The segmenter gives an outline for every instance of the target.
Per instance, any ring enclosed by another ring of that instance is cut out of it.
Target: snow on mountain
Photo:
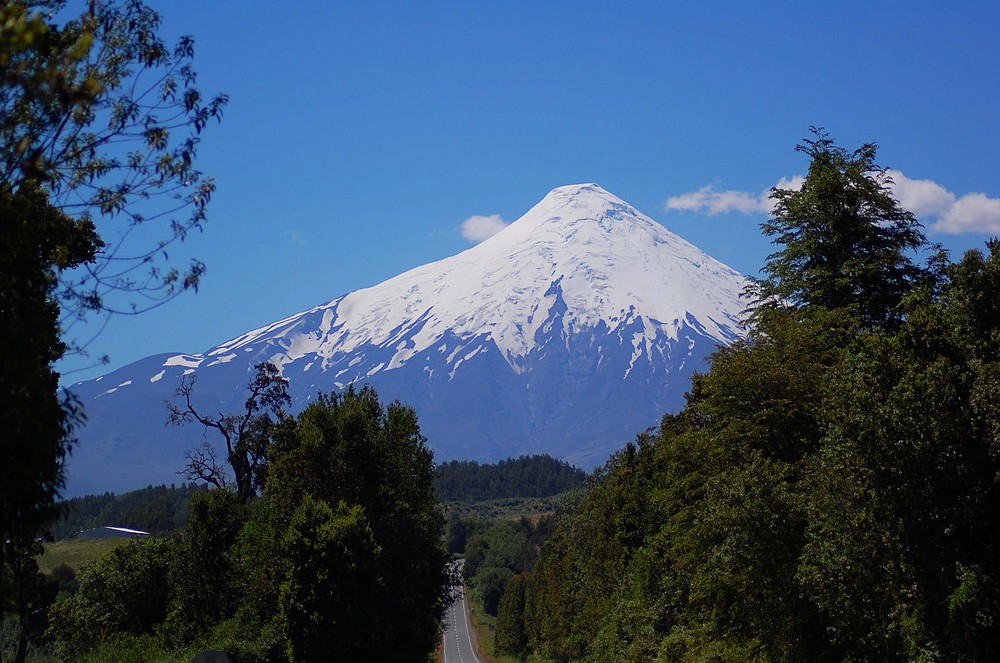
[[[679,407],[691,374],[718,345],[731,343],[743,334],[739,324],[745,278],[595,184],[557,187],[516,222],[473,248],[249,332],[202,353],[160,355],[136,362],[98,380],[73,385],[91,417],[70,465],[70,493],[174,481],[185,450],[202,442],[199,429],[165,429],[163,403],[184,375],[198,375],[197,394],[205,409],[233,409],[243,399],[242,388],[257,362],[273,361],[290,380],[296,407],[303,407],[317,392],[370,382],[386,400],[397,398],[414,406],[438,459],[461,458],[493,460],[519,454],[547,452],[587,466],[598,464],[637,432],[656,423],[665,411]],[[110,476],[100,468],[117,465],[121,472]]]

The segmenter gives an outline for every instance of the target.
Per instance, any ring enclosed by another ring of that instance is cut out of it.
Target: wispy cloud
[[[460,225],[460,232],[464,238],[473,243],[479,243],[491,237],[505,228],[510,224],[498,215],[481,216],[483,215],[470,216]]]
[[[301,246],[305,246],[305,241],[303,235],[297,230],[286,230],[284,234],[287,240],[297,245]]]
[[[958,196],[942,185],[930,180],[909,179],[902,171],[888,170],[891,190],[902,206],[927,223],[932,232],[944,234],[979,233],[1000,234],[1000,198],[992,198],[983,193],[969,193]],[[771,213],[775,204],[769,197],[770,190],[755,192],[732,190],[719,191],[711,184],[697,190],[668,198],[665,204],[665,210],[701,212],[710,216],[731,213],[749,214]],[[784,189],[800,189],[804,180],[803,176],[797,175],[790,178],[782,178],[775,186]]]
[[[668,198],[664,207],[669,211],[684,211],[703,212],[711,216],[735,212],[743,214],[770,213],[773,209],[774,203],[770,198],[770,190],[766,189],[757,193],[735,190],[718,191],[714,185],[707,185],[695,191]],[[798,175],[790,178],[783,178],[777,183],[777,188],[796,189],[801,187],[804,178]]]
[[[666,209],[672,211],[685,211],[704,212],[711,216],[725,213],[736,212],[747,214],[771,211],[765,194],[753,194],[748,192],[732,190],[720,191],[715,189],[713,185],[707,185],[695,191],[668,198],[665,205]]]

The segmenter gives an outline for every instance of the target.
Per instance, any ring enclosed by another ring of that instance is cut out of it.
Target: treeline
[[[82,531],[105,526],[122,526],[145,531],[155,535],[162,534],[184,526],[187,520],[188,506],[194,493],[205,488],[194,483],[182,483],[178,486],[151,486],[117,495],[109,492],[99,495],[92,495],[71,499],[62,503],[62,516],[52,525],[52,534],[55,539],[69,538]]]
[[[581,486],[587,477],[586,472],[567,463],[547,455],[533,455],[507,459],[491,464],[481,464],[475,461],[449,461],[438,465],[434,483],[435,490],[442,501],[480,501],[516,497],[549,497]]]
[[[321,396],[293,419],[276,408],[273,419],[260,405],[264,393],[283,403],[287,383],[271,365],[262,365],[251,384],[246,427],[233,426],[235,456],[252,440],[256,461],[233,466],[231,471],[253,471],[249,484],[262,487],[243,498],[232,488],[192,489],[187,526],[166,537],[132,541],[80,572],[71,596],[53,602],[52,581],[25,567],[36,578],[37,592],[26,579],[11,602],[21,607],[21,625],[36,652],[53,651],[58,660],[189,660],[204,647],[223,650],[236,662],[343,660],[426,661],[436,646],[449,593],[448,557],[443,547],[444,517],[432,487],[434,465],[412,409],[395,402],[385,407],[371,388]],[[218,481],[226,483],[221,467],[215,466]]]
[[[1000,661],[1000,296],[1000,241],[988,242],[989,254],[971,250],[956,264],[926,245],[916,220],[892,198],[870,145],[848,153],[820,133],[801,147],[813,159],[801,191],[775,191],[776,209],[764,229],[779,244],[755,290],[757,297],[749,339],[714,354],[709,372],[695,377],[684,409],[613,457],[597,474],[575,509],[561,516],[530,574],[510,577],[498,602],[497,646],[515,656],[551,661]],[[913,261],[914,252],[930,248],[931,257],[923,267]]]

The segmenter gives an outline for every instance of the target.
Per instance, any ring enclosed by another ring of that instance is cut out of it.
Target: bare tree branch
[[[226,460],[233,473],[237,493],[244,502],[249,501],[263,487],[272,432],[276,424],[286,416],[283,408],[292,402],[288,393],[288,380],[280,375],[278,368],[272,362],[256,365],[256,371],[248,386],[248,395],[242,412],[236,415],[226,415],[220,412],[216,417],[205,415],[197,410],[192,401],[196,380],[194,376],[183,378],[175,394],[182,402],[164,401],[168,412],[167,425],[181,426],[197,422],[207,430],[217,430],[226,442]],[[201,449],[186,452],[187,467],[184,471],[189,478],[201,479],[220,487],[219,476],[225,481],[225,473],[217,463],[214,449],[207,442]]]
[[[188,479],[209,483],[221,489],[229,488],[225,469],[218,464],[215,449],[210,443],[206,442],[199,448],[186,451],[185,456],[187,463],[185,468],[177,473]]]

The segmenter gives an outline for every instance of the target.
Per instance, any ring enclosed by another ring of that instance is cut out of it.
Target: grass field
[[[78,572],[83,567],[108,555],[114,548],[127,543],[131,539],[119,538],[107,538],[103,539],[71,539],[44,544],[44,553],[39,557],[38,562],[40,570],[45,573],[50,573],[52,569],[60,564],[66,564]]]

